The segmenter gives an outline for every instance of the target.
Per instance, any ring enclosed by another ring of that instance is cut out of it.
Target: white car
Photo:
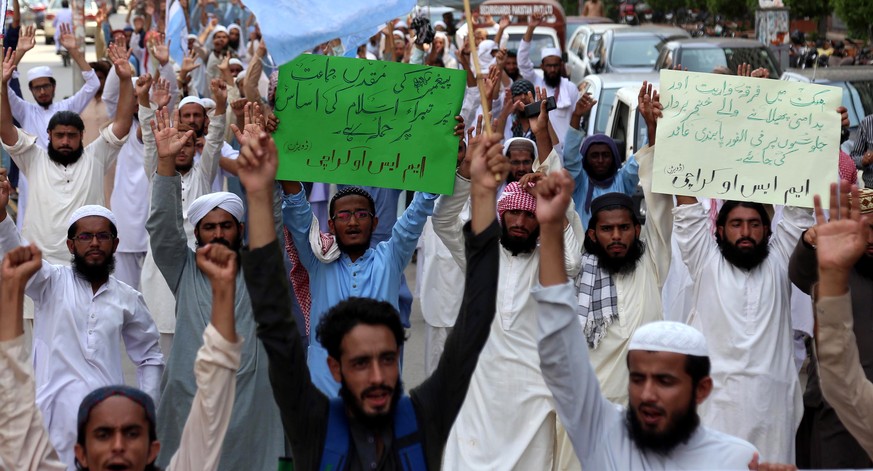
[[[637,94],[643,81],[658,84],[659,74],[655,72],[649,73],[623,74],[594,74],[586,76],[579,85],[580,93],[590,93],[597,102],[592,109],[588,118],[583,125],[588,136],[597,133],[610,134],[609,121],[612,109],[616,102],[616,96],[619,90],[625,87],[636,87]]]
[[[591,63],[594,47],[597,45],[602,34],[611,29],[626,28],[630,26],[623,24],[590,24],[583,25],[576,29],[568,41],[567,46],[567,69],[572,82],[578,84],[582,82],[583,78],[592,73],[594,69]]]

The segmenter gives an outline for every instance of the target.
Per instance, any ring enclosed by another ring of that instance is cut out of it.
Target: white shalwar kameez
[[[553,399],[541,375],[537,350],[536,312],[538,306],[529,293],[539,273],[539,250],[514,256],[501,245],[500,252],[500,272],[497,300],[497,313],[491,327],[488,340],[481,354],[464,402],[447,441],[443,463],[444,470],[547,470],[552,468],[556,439],[556,417]],[[441,197],[432,217],[434,230],[465,272],[464,249],[461,229],[462,221],[458,216],[469,195],[470,182],[457,176],[454,195]],[[570,277],[575,276],[581,266],[581,240],[569,224],[564,230],[564,243],[566,251],[565,269]]]
[[[791,285],[788,275],[788,261],[802,232],[813,224],[812,213],[807,209],[787,207],[769,242],[769,254],[762,264],[750,271],[740,269],[725,259],[712,235],[712,227],[707,212],[700,203],[674,208],[674,234],[686,265],[695,283],[692,307],[688,323],[703,332],[708,342],[712,364],[713,392],[700,408],[702,423],[709,427],[748,440],[761,451],[761,461],[791,463],[795,460],[795,434],[801,420],[803,409],[797,371],[795,367],[790,303]]]
[[[158,341],[159,335],[140,293],[111,276],[95,293],[90,282],[77,275],[71,267],[54,265],[44,259],[41,268],[28,282],[25,294],[34,300],[35,308],[32,356],[36,387],[36,402],[41,410],[52,443],[62,461],[73,471],[73,451],[77,435],[77,412],[82,399],[93,390],[105,386],[124,383],[121,344],[123,339],[128,356],[137,368],[138,387],[158,402],[160,381],[164,364]],[[21,244],[12,220],[7,217],[0,225],[0,251],[5,253]]]
[[[686,443],[680,444],[667,455],[641,450],[630,437],[626,424],[625,408],[611,403],[602,395],[596,375],[589,362],[587,343],[577,320],[577,292],[573,283],[569,281],[561,285],[543,287],[538,284],[532,289],[532,297],[538,302],[539,352],[543,376],[554,397],[558,414],[568,433],[578,456],[586,470],[607,471],[747,470],[756,450],[748,442],[700,425]]]

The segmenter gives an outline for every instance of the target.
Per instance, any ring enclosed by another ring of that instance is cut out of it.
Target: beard
[[[77,252],[73,254],[72,265],[74,271],[91,283],[105,281],[114,270],[114,266],[115,262],[114,255],[111,254],[106,257],[102,263],[94,264],[88,263],[84,256],[80,256]]]
[[[631,273],[635,270],[645,251],[646,247],[644,242],[637,237],[628,249],[627,253],[621,257],[613,257],[608,254],[608,245],[606,249],[586,236],[584,242],[585,250],[596,256],[598,260],[598,266],[612,275],[622,275]]]
[[[691,395],[691,401],[684,413],[675,417],[664,432],[654,432],[644,429],[633,407],[628,407],[626,413],[626,426],[631,439],[640,450],[653,452],[665,457],[679,445],[687,443],[700,424],[696,408],[696,391]]]
[[[372,237],[372,233],[366,240],[360,243],[356,244],[345,244],[339,236],[335,236],[335,240],[339,249],[343,253],[362,253],[370,248],[370,244]]]
[[[557,88],[560,86],[562,77],[559,73],[551,74],[545,74],[545,72],[543,77],[545,84],[549,87],[553,88]]]
[[[518,237],[509,234],[509,230],[505,224],[502,225],[502,231],[500,239],[501,245],[515,256],[521,253],[531,253],[536,247],[540,231],[539,226],[526,237]]]
[[[388,427],[392,424],[393,414],[403,391],[402,381],[398,379],[398,383],[396,389],[384,384],[369,387],[362,391],[359,397],[354,397],[343,378],[341,382],[341,387],[339,393],[345,405],[351,409],[352,416],[366,428],[370,430],[376,430]],[[390,406],[386,412],[374,414],[369,414],[362,409],[361,402],[366,394],[380,390],[392,395],[391,396]]]
[[[66,166],[76,163],[81,158],[84,149],[82,145],[81,145],[75,150],[62,151],[54,149],[50,141],[47,150],[48,155],[51,160],[61,165]]]
[[[728,262],[737,267],[744,270],[749,271],[760,265],[768,257],[769,249],[766,239],[759,243],[750,238],[740,238],[734,244],[721,239],[718,244],[723,256]],[[736,244],[746,240],[756,243],[752,249],[740,249]]]
[[[193,158],[189,163],[185,164],[176,164],[175,166],[175,170],[181,174],[183,174],[183,175],[188,172],[193,168]]]
[[[241,41],[240,39],[235,39],[229,38],[228,41],[228,47],[232,50],[236,51],[239,48]]]
[[[51,106],[53,102],[53,98],[46,99],[48,100],[42,101],[36,100],[37,104],[46,109],[47,109]]]

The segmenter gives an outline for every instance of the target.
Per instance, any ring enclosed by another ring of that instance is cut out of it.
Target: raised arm
[[[539,337],[538,346],[543,377],[554,397],[558,414],[570,437],[577,455],[584,461],[589,454],[598,449],[603,433],[591,433],[591,430],[603,430],[610,419],[619,414],[618,410],[602,396],[598,381],[589,360],[587,344],[578,323],[576,289],[563,269],[564,251],[562,234],[564,214],[573,193],[573,180],[567,171],[552,173],[536,186],[537,198],[537,218],[540,224],[540,258],[539,285],[532,290],[532,295],[539,303]]]
[[[204,178],[211,183],[215,178],[219,169],[219,163],[221,156],[221,149],[224,142],[226,119],[227,88],[225,83],[219,79],[213,79],[210,84],[213,98],[216,103],[216,107],[213,114],[209,119],[209,128],[199,164],[202,170]]]
[[[23,311],[24,291],[29,279],[41,266],[41,254],[36,245],[20,247],[6,254],[0,268],[0,362],[0,371],[4,371],[4,381],[0,382],[0,400],[4,406],[0,410],[0,458],[8,469],[65,470],[66,466],[60,462],[56,453],[50,442],[48,432],[44,427],[42,415],[35,401],[35,388],[29,353],[25,347],[23,324]]]
[[[317,433],[316,427],[323,427],[323,420],[329,401],[313,384],[308,370],[303,346],[292,314],[288,277],[275,231],[272,207],[272,190],[278,164],[278,152],[272,137],[262,132],[257,138],[249,139],[241,150],[238,160],[240,179],[246,190],[249,215],[249,249],[243,252],[242,259],[246,285],[251,296],[254,318],[258,325],[258,335],[269,357],[270,380],[274,395],[280,410],[285,431],[293,446],[308,434]],[[301,254],[312,251],[300,249]]]
[[[517,54],[517,59],[519,71],[523,78],[533,83],[539,83],[538,77],[534,69],[534,65],[530,57],[531,42],[535,28],[542,23],[542,15],[535,14],[530,17],[529,24],[520,44]]]
[[[124,139],[129,133],[132,123],[136,105],[132,80],[132,72],[130,64],[124,50],[111,43],[109,49],[109,56],[114,65],[114,68],[119,81],[119,94],[117,110],[112,127],[112,133],[119,139]]]
[[[851,294],[849,290],[849,278],[855,264],[864,254],[869,238],[869,220],[861,220],[859,204],[855,204],[850,207],[848,198],[849,186],[843,181],[838,195],[836,183],[831,185],[830,212],[831,220],[826,222],[819,197],[815,196],[815,207],[817,235],[816,247],[820,281],[817,290],[816,312],[818,321],[818,332],[816,340],[823,395],[836,412],[841,421],[862,446],[869,456],[873,459],[873,384],[866,377],[860,361],[853,325]],[[857,187],[851,186],[852,202],[860,202]]]
[[[3,60],[2,81],[2,90],[0,90],[0,115],[8,117],[5,119],[0,119],[0,138],[6,146],[10,147],[15,145],[18,139],[18,131],[10,118],[12,114],[9,100],[10,96],[8,83],[15,68],[13,52],[11,49],[7,49]]]
[[[35,26],[30,25],[20,31],[18,44],[15,50],[15,65],[19,64],[25,54],[35,46]]]
[[[499,262],[498,240],[500,231],[495,212],[498,182],[495,175],[505,179],[509,171],[508,161],[502,153],[501,136],[493,134],[481,140],[473,142],[468,157],[472,159],[471,222],[463,228],[466,241],[466,283],[460,312],[453,329],[446,341],[444,352],[434,373],[411,393],[414,402],[430,407],[419,407],[425,423],[433,424],[439,432],[440,444],[444,443],[463,402],[480,353],[485,344],[495,312]]]
[[[67,49],[71,59],[76,62],[77,65],[83,73],[88,72],[92,70],[84,55],[78,46],[75,34],[70,24],[63,23],[59,25],[61,35],[59,39],[61,46]]]
[[[224,438],[228,428],[235,399],[236,383],[236,374],[241,361],[242,340],[236,334],[234,317],[235,295],[235,283],[237,272],[237,255],[227,247],[215,244],[209,244],[197,250],[197,266],[209,279],[212,291],[212,318],[203,335],[203,345],[198,352],[194,369],[197,385],[197,389],[182,435],[178,450],[171,460],[169,469],[200,469],[211,471],[217,469]]]

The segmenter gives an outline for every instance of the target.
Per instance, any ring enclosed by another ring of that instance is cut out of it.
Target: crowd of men
[[[277,76],[254,15],[238,0],[220,8],[214,0],[183,7],[190,34],[183,62],[173,62],[163,37],[165,4],[148,1],[132,2],[125,29],[112,31],[101,12],[99,61],[86,62],[69,25],[59,24],[57,42],[80,67],[85,85],[71,97],[57,101],[51,68],[34,66],[22,79],[15,68],[35,43],[35,31],[14,21],[2,64],[0,139],[14,166],[0,171],[0,469],[115,470],[274,470],[282,456],[304,470],[631,470],[849,468],[873,467],[873,320],[869,295],[873,286],[873,198],[847,183],[863,168],[865,184],[873,171],[873,117],[865,118],[842,183],[832,185],[829,208],[772,207],[744,201],[720,201],[652,192],[656,134],[662,108],[656,88],[642,82],[638,97],[648,144],[623,161],[615,141],[602,134],[587,136],[585,123],[596,100],[567,80],[559,49],[542,49],[540,65],[531,61],[531,38],[541,18],[533,17],[517,51],[500,48],[505,18],[494,37],[477,28],[474,51],[455,36],[455,23],[436,22],[433,42],[422,45],[404,21],[394,21],[358,48],[359,58],[465,69],[468,81],[457,125],[457,166],[453,194],[414,193],[398,218],[399,190],[276,180],[279,153],[270,134],[280,125],[272,112]],[[417,294],[425,322],[425,380],[406,391],[400,376],[413,295],[403,274],[417,253]],[[791,310],[814,301],[792,296],[792,285],[814,297],[818,329],[814,341],[796,333]],[[662,302],[670,274],[679,271],[691,280],[682,303]],[[124,354],[136,369],[136,387],[124,385]],[[484,132],[482,102],[490,102],[494,133]],[[339,40],[315,47],[313,54],[336,54]],[[640,190],[646,205],[644,224],[631,195]],[[810,365],[805,395],[799,377],[803,359]],[[5,210],[14,197],[19,203],[15,221]],[[35,102],[20,93],[24,78]],[[523,112],[538,101],[540,114]]]

